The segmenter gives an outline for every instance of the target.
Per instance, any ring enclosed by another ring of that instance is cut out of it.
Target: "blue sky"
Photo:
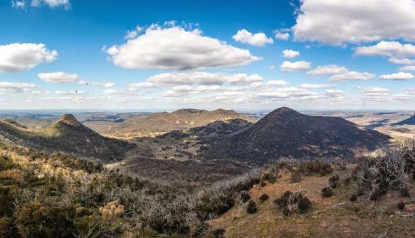
[[[414,75],[415,66],[415,28],[414,24],[415,0],[367,0],[364,6],[356,0],[346,2],[335,0],[269,1],[239,1],[237,7],[233,1],[165,1],[31,0],[1,0],[0,5],[0,109],[103,109],[168,110],[191,107],[208,109],[223,108],[242,110],[270,110],[284,105],[299,109],[362,109],[413,110],[415,95]]]

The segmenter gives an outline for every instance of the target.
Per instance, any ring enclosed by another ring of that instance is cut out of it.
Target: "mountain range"
[[[120,122],[106,123],[89,121],[83,123],[87,126],[101,134],[121,137],[154,136],[166,133],[175,130],[183,130],[203,126],[216,121],[225,121],[235,119],[242,119],[251,122],[255,122],[256,120],[238,113],[232,110],[219,109],[212,111],[193,109],[181,109],[170,113],[166,112],[141,115],[135,115],[125,118]]]

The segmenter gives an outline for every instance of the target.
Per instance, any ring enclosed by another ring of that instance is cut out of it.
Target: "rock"
[[[415,212],[415,208],[414,205],[410,204],[406,204],[408,205],[405,205],[404,210],[406,212]]]

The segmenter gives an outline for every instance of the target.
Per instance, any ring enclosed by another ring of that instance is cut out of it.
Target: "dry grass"
[[[243,205],[238,205],[220,217],[211,221],[210,224],[215,228],[225,228],[226,237],[247,237],[252,238],[275,237],[381,237],[386,233],[386,237],[414,237],[415,229],[411,223],[415,222],[415,207],[410,204],[409,198],[402,198],[398,192],[390,191],[380,202],[373,202],[367,199],[360,198],[355,202],[350,202],[349,197],[357,190],[357,185],[353,182],[346,186],[341,182],[351,174],[354,164],[343,171],[336,171],[340,176],[340,186],[333,190],[333,196],[328,198],[322,198],[321,189],[327,185],[330,176],[305,176],[300,183],[291,183],[290,174],[287,170],[280,170],[281,178],[274,184],[269,183],[264,187],[257,185],[250,190],[250,196],[256,202],[264,192],[271,198],[263,203],[258,203],[258,213],[247,215]],[[279,197],[287,190],[300,192],[309,198],[313,204],[311,210],[305,214],[294,214],[288,217],[284,216],[271,201]],[[407,204],[403,211],[398,210],[397,204],[402,200]]]

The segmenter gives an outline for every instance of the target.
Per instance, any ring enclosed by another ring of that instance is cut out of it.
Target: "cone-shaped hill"
[[[67,114],[64,115],[56,122],[42,133],[37,133],[15,125],[12,123],[4,122],[0,121],[0,140],[6,143],[25,147],[36,150],[52,152],[63,152],[80,156],[96,158],[105,161],[111,161],[121,159],[123,158],[125,152],[133,146],[125,141],[104,137],[80,123],[73,115]]]
[[[361,129],[355,124],[341,118],[304,115],[289,108],[284,107],[275,110],[259,121],[248,128],[224,138],[212,144],[205,154],[207,158],[224,158],[245,160],[254,163],[262,163],[268,160],[283,157],[290,157],[299,158],[308,156],[313,157],[352,157],[361,152],[373,150],[387,143],[390,137],[375,131]]]
[[[397,123],[394,124],[397,125],[415,125],[415,115],[414,115],[409,118]]]

